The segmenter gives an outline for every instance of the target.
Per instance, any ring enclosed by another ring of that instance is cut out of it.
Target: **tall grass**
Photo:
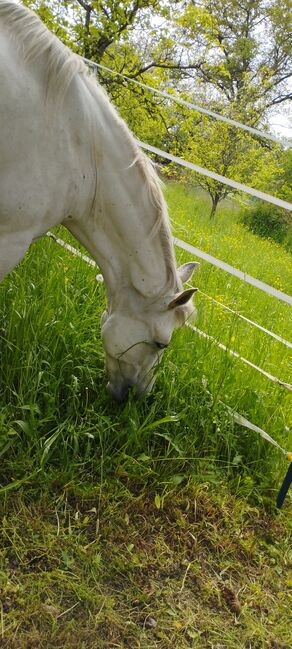
[[[285,446],[289,412],[288,392],[222,351],[210,341],[202,338],[189,329],[178,330],[158,372],[156,387],[152,395],[138,402],[131,397],[128,403],[121,406],[112,402],[105,390],[104,361],[100,338],[100,317],[105,304],[104,286],[95,281],[95,270],[46,238],[33,246],[20,266],[7,277],[0,288],[1,329],[0,334],[1,377],[0,452],[2,467],[1,481],[3,489],[39,474],[41,482],[58,479],[65,482],[80,476],[98,479],[106,475],[176,486],[192,475],[215,483],[227,476],[234,489],[246,493],[266,493],[265,487],[275,489],[283,469],[283,460],[276,450],[253,433],[235,425],[224,404],[240,412],[269,432]],[[167,194],[176,234],[246,271],[274,284],[289,260],[287,253],[274,243],[269,249],[270,268],[261,268],[266,252],[266,243],[242,229],[241,235],[231,210],[223,209],[216,227],[209,224],[204,214],[204,206],[195,200],[194,193],[169,184]],[[198,326],[284,380],[288,380],[288,367],[283,346],[230,315],[226,315],[203,295],[197,300]],[[288,309],[277,301],[206,264],[201,264],[195,282],[204,291],[283,335],[288,335]],[[287,291],[286,272],[280,287]],[[236,246],[232,240],[237,232]]]

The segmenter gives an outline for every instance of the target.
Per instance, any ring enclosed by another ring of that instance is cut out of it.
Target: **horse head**
[[[134,388],[137,398],[151,392],[155,379],[155,370],[171,340],[172,333],[177,326],[184,323],[194,310],[191,300],[193,293],[198,289],[190,288],[183,290],[182,283],[190,279],[195,268],[198,264],[194,262],[185,264],[177,270],[178,284],[182,289],[174,295],[161,297],[154,301],[148,302],[130,299],[128,294],[126,301],[121,300],[118,307],[105,311],[102,318],[102,338],[106,356],[106,369],[109,381],[107,387],[110,394],[119,401],[126,400],[130,388]]]

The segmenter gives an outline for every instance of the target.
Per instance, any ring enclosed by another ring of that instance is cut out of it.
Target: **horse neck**
[[[90,249],[101,269],[106,281],[109,300],[113,302],[120,299],[122,294],[132,289],[141,296],[152,299],[177,291],[177,281],[174,254],[166,214],[166,207],[155,173],[148,168],[148,164],[138,149],[129,131],[105,99],[105,105],[98,106],[98,155],[96,160],[97,172],[97,187],[93,210],[90,220],[90,240],[86,245]]]

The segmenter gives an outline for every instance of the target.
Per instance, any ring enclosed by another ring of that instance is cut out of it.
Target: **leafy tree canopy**
[[[289,91],[291,44],[289,29],[290,0],[124,0],[87,0],[47,0],[24,0],[25,4],[36,10],[52,31],[76,52],[92,60],[147,84],[201,104],[245,123],[266,128],[270,110],[284,103],[292,95]],[[193,112],[181,109],[171,102],[101,69],[99,76],[121,113],[138,137],[182,156],[216,172],[269,191],[272,186],[282,195],[290,192],[288,180],[279,183],[277,179],[282,166],[279,149],[275,146]],[[230,188],[200,176],[197,182],[209,192],[212,203],[211,215],[215,214],[217,204],[230,192]]]

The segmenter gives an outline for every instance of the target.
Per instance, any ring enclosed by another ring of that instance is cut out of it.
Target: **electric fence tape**
[[[235,357],[242,361],[245,364],[249,366],[265,376],[267,378],[275,383],[284,387],[290,391],[292,391],[292,384],[287,383],[274,376],[247,359],[243,357],[237,352],[226,346],[222,343],[218,341],[212,336],[201,330],[190,323],[186,323],[188,327],[201,336],[211,341],[222,350]]]
[[[248,323],[257,328],[281,343],[290,348],[292,348],[292,343],[291,343],[273,332],[239,313],[212,297],[206,294],[198,288],[198,293],[205,297],[223,309],[233,314],[238,318]],[[187,285],[191,287],[188,283]]]
[[[254,424],[238,413],[232,410],[228,405],[221,401],[220,402],[228,411],[232,417],[235,423],[241,426],[249,429],[257,433],[264,439],[279,449],[289,462],[289,466],[284,478],[277,497],[276,502],[278,508],[281,508],[284,502],[287,493],[291,484],[292,480],[292,452],[289,452],[282,447],[267,433],[262,429]]]
[[[259,190],[257,190],[246,185],[233,180],[202,167],[178,157],[158,148],[140,141],[136,139],[136,143],[142,148],[148,151],[175,163],[181,166],[185,167],[228,186],[232,187],[238,191],[247,193],[255,197],[283,208],[289,211],[292,211],[292,203],[275,197]]]
[[[292,204],[287,201],[278,198],[271,195],[238,182],[182,159],[167,152],[140,141],[136,140],[137,144],[148,151],[165,158],[179,165],[190,169],[202,175],[209,177],[238,191],[244,192],[256,197],[267,202],[271,203],[290,211],[292,210]],[[276,138],[258,130],[225,117],[189,103],[161,92],[163,91],[157,91],[158,93],[163,95],[180,103],[184,103],[189,107],[236,126],[252,132],[256,134],[279,143],[284,144]],[[155,89],[151,87],[131,79],[131,78],[116,72],[100,64],[97,64],[83,57],[84,61],[88,64],[94,67],[101,68],[125,78],[151,90],[155,91]]]
[[[285,302],[290,305],[292,305],[292,297],[289,295],[271,286],[228,264],[199,249],[192,245],[174,237],[174,244],[184,250],[225,271],[243,281],[255,287],[276,298]]]
[[[232,126],[239,128],[258,136],[288,147],[292,145],[286,140],[281,140],[275,136],[227,117],[188,101],[155,88],[121,73],[116,71],[101,64],[98,64],[83,57],[82,58],[91,67],[104,70],[112,74],[125,79],[130,82],[138,86],[151,91],[156,94],[195,111],[206,115],[220,121],[225,122]]]

